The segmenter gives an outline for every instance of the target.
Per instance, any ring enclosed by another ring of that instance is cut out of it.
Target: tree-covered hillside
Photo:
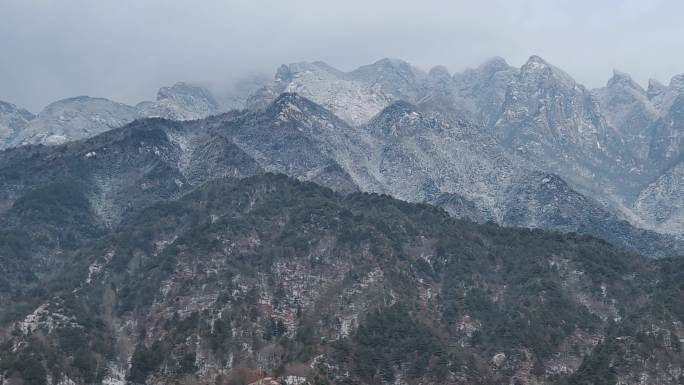
[[[442,210],[430,206],[406,203],[383,195],[356,193],[344,196],[316,184],[299,182],[281,175],[265,174],[244,179],[223,179],[208,182],[177,198],[128,208],[117,225],[107,230],[88,223],[93,207],[83,206],[78,192],[60,184],[50,188],[50,199],[18,199],[5,216],[17,230],[28,220],[42,223],[42,232],[3,247],[3,257],[14,262],[11,279],[24,282],[24,290],[4,294],[0,357],[0,376],[6,384],[109,383],[248,384],[270,375],[288,383],[337,384],[425,383],[442,384],[586,384],[682,382],[684,323],[683,259],[654,260],[627,253],[603,241],[586,236],[476,224],[455,220]],[[59,259],[48,275],[21,259],[56,245],[64,245]],[[53,231],[58,227],[70,230],[64,233]]]

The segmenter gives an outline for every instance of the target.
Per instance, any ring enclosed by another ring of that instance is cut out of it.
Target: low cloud
[[[343,1],[309,0],[197,1],[161,0],[97,1],[87,0],[3,0],[0,4],[0,98],[37,111],[53,100],[78,95],[101,96],[128,103],[154,98],[157,88],[180,80],[206,83],[221,88],[244,76],[252,74],[272,74],[280,63],[321,60],[346,71],[386,56],[401,58],[424,68],[440,64],[456,72],[492,56],[502,56],[514,65],[521,65],[531,54],[537,54],[564,69],[578,80],[592,87],[604,85],[614,67],[629,73],[643,85],[650,76],[667,83],[672,75],[684,72],[684,51],[682,47],[684,3],[677,1],[640,0],[572,1],[521,0],[449,1],[355,0]]]

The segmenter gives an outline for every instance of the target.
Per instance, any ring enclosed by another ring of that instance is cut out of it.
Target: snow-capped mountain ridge
[[[90,137],[111,129],[123,126],[136,119],[148,117],[159,117],[174,120],[195,120],[226,111],[229,107],[225,107],[204,87],[182,82],[178,82],[172,86],[159,88],[156,101],[145,101],[132,106],[99,97],[80,96],[63,99],[50,104],[35,116],[27,112],[19,112],[20,119],[14,118],[13,122],[24,121],[20,124],[14,123],[11,136],[9,130],[0,125],[6,133],[0,140],[0,148],[34,144],[52,145]],[[10,119],[4,108],[0,113],[0,122],[4,119]]]
[[[492,138],[510,152],[515,153],[540,169],[560,175],[577,189],[593,196],[621,217],[655,228],[655,224],[643,221],[633,211],[634,200],[643,188],[672,166],[681,150],[678,108],[684,77],[675,75],[667,87],[653,80],[646,91],[627,74],[616,69],[605,87],[591,90],[574,80],[569,74],[534,54],[519,68],[512,67],[503,58],[495,57],[475,68],[451,75],[445,67],[435,67],[426,73],[401,60],[384,59],[349,72],[339,71],[322,62],[302,63],[281,66],[273,81],[253,94],[248,105],[255,108],[266,105],[284,91],[297,93],[323,106],[353,126],[361,126],[370,122],[395,101],[403,101],[414,104],[423,112],[441,117],[444,122],[468,122],[479,136]]]
[[[2,152],[7,167],[24,170],[46,170],[67,175],[72,167],[82,170],[95,211],[102,222],[114,226],[131,200],[142,203],[159,193],[164,197],[180,196],[188,189],[214,179],[228,176],[239,178],[267,171],[317,183],[343,193],[359,191],[387,194],[407,201],[440,205],[454,216],[479,222],[494,221],[504,225],[575,231],[594,235],[648,255],[667,255],[670,251],[666,237],[636,229],[603,207],[599,202],[580,193],[558,176],[540,169],[520,156],[509,153],[493,139],[481,135],[472,127],[442,120],[439,116],[421,111],[420,107],[401,101],[391,104],[364,126],[351,126],[321,106],[297,94],[283,93],[265,109],[235,112],[200,120],[181,122],[158,119],[142,119],[124,127],[106,132],[86,141],[79,141],[53,148],[28,146]],[[53,175],[29,173],[6,181],[8,187],[0,190],[5,202],[12,203],[12,197]],[[45,158],[53,159],[49,168],[44,165]]]
[[[353,153],[357,147],[368,150],[377,144],[377,135],[415,141],[401,151],[410,152],[428,145],[434,146],[431,156],[437,156],[443,145],[432,135],[442,135],[454,146],[450,151],[460,151],[460,145],[449,141],[453,139],[483,143],[517,162],[525,162],[527,168],[558,175],[575,190],[595,198],[608,210],[641,226],[679,234],[684,230],[672,224],[682,222],[673,216],[666,227],[645,209],[667,205],[644,202],[649,199],[664,199],[671,195],[652,192],[665,184],[656,181],[681,162],[684,141],[684,75],[675,76],[666,86],[651,79],[646,90],[625,73],[615,70],[605,87],[589,90],[563,71],[535,54],[517,69],[496,56],[475,68],[452,74],[445,67],[437,66],[426,72],[398,59],[383,59],[347,72],[338,70],[323,62],[299,62],[279,67],[273,79],[248,95],[231,100],[231,107],[242,106],[242,101],[252,110],[273,108],[272,102],[293,102],[269,123],[281,128],[293,124],[304,130],[322,132],[343,127],[344,137],[335,137],[334,142],[348,152],[336,151],[340,166],[373,191],[391,192],[380,180],[388,180],[379,170],[391,170],[386,161],[371,166],[369,157]],[[74,98],[57,102],[34,118],[23,114],[22,130],[6,131],[5,147],[34,143],[52,144],[88,137],[143,117],[162,117],[179,120],[195,120],[224,111],[226,107],[203,88],[183,83],[159,89],[157,101],[141,103],[134,107],[97,98]],[[403,199],[424,201],[432,189],[406,185],[391,189],[392,194]],[[459,183],[457,188],[450,188],[436,194],[455,194],[462,197],[488,196],[471,191],[474,187]],[[667,183],[668,191],[677,191],[677,179]],[[660,214],[678,215],[676,210],[659,210]],[[431,161],[420,167],[444,167]],[[453,165],[458,172],[469,174],[469,170]],[[315,112],[315,108],[324,108],[325,113]],[[311,106],[301,100],[313,101]],[[291,96],[278,99],[284,93]]]

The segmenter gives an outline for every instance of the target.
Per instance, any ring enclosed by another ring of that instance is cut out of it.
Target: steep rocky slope
[[[472,132],[484,140],[495,140],[507,154],[524,160],[543,172],[558,174],[576,190],[593,197],[608,211],[636,225],[681,236],[680,228],[660,225],[652,220],[655,213],[645,213],[643,208],[667,205],[665,201],[643,204],[644,199],[656,199],[656,195],[642,191],[676,164],[681,154],[681,76],[675,76],[667,87],[652,80],[647,91],[637,84],[626,74],[616,71],[605,87],[594,90],[587,89],[566,73],[537,56],[532,56],[522,67],[514,68],[500,58],[494,58],[473,69],[452,75],[443,67],[436,67],[426,73],[400,60],[384,59],[350,72],[339,71],[322,62],[292,64],[279,69],[274,80],[253,94],[246,104],[252,108],[262,108],[283,92],[296,92],[325,107],[350,125],[360,127],[366,125],[385,108],[398,101],[404,101],[418,106],[421,111],[455,125],[470,124],[478,128]],[[405,189],[399,196],[419,196]],[[476,211],[472,215],[483,218],[491,214]]]
[[[545,384],[678,383],[682,378],[682,259],[651,260],[622,252],[594,238],[463,223],[432,207],[405,203],[385,196],[355,193],[344,197],[320,186],[269,174],[240,180],[226,179],[209,182],[179,198],[131,210],[110,232],[70,250],[54,279],[43,279],[29,296],[19,296],[1,325],[0,378],[6,384],[165,383],[247,384],[269,376],[288,384],[402,383],[469,384],[527,383]],[[82,212],[81,206],[69,204],[71,194],[57,195],[54,204],[67,212]]]
[[[679,161],[684,151],[684,75],[677,75],[671,79],[669,86],[659,94],[654,96],[651,101],[659,112],[658,118],[650,128],[651,135],[650,160],[661,168],[666,168]]]
[[[614,157],[611,151],[620,151],[612,147],[615,135],[604,122],[598,108],[589,91],[574,81],[569,75],[534,55],[521,68],[519,73],[507,87],[506,94],[501,111],[492,129],[503,144],[530,160],[568,177],[575,177],[587,174],[610,173],[613,167]]]
[[[655,228],[665,233],[680,234],[684,234],[684,162],[680,162],[672,167],[641,191],[634,204],[634,208],[637,213]]]
[[[634,161],[628,173],[624,173],[623,180],[638,182],[634,191],[627,190],[625,200],[630,208],[636,213],[646,226],[663,232],[680,235],[684,234],[681,224],[684,219],[682,212],[677,209],[684,186],[684,181],[678,173],[681,168],[681,160],[684,153],[684,116],[682,112],[684,104],[684,83],[682,75],[674,77],[668,87],[651,80],[646,91],[635,85],[627,75],[617,74],[605,89],[596,91],[603,96],[603,107],[613,126],[623,130],[622,135],[623,146],[633,155]]]
[[[615,70],[614,75],[608,82],[606,87],[594,91],[601,106],[607,124],[619,131],[623,144],[637,161],[633,166],[640,166],[648,158],[650,145],[647,133],[647,129],[657,117],[657,111],[650,102],[647,92],[627,74]],[[634,172],[644,172],[645,170],[637,168]]]
[[[535,227],[591,234],[654,257],[681,252],[682,242],[672,238],[636,228],[613,213],[598,201],[580,193],[555,174],[545,172],[524,158],[507,152],[495,141],[479,134],[478,128],[467,123],[455,124],[423,112],[418,108],[404,102],[394,102],[363,127],[350,127],[300,96],[284,94],[276,102],[284,112],[278,115],[292,123],[303,118],[289,112],[314,111],[323,123],[316,129],[298,129],[312,139],[311,145],[305,146],[295,143],[288,144],[286,153],[282,155],[280,149],[271,147],[258,153],[273,158],[288,156],[287,165],[297,164],[298,153],[320,151],[341,167],[360,190],[387,194],[407,201],[440,204],[455,215],[477,221],[491,220],[504,225]],[[264,169],[285,173],[307,180],[311,180],[305,172],[273,167],[263,162]],[[262,129],[255,143],[268,143],[279,135]],[[454,205],[453,197],[459,197],[459,205]]]

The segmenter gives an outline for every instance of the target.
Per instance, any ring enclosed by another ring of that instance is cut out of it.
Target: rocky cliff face
[[[643,221],[646,226],[674,234],[681,234],[681,226],[675,224],[682,221],[681,215],[676,209],[666,208],[677,204],[679,196],[683,190],[682,180],[676,176],[679,170],[684,146],[682,139],[684,128],[683,122],[684,117],[681,113],[684,88],[681,75],[674,77],[668,87],[651,80],[647,92],[637,86],[625,74],[617,74],[606,88],[599,91],[604,95],[603,106],[608,116],[612,116],[610,121],[613,126],[623,130],[622,135],[623,144],[633,157],[629,162],[631,169],[623,174],[623,180],[637,180],[636,189],[628,190],[625,201]]]
[[[502,109],[492,129],[495,135],[500,138],[502,143],[529,159],[552,169],[563,170],[568,168],[593,170],[601,165],[606,156],[610,139],[613,135],[609,132],[595,102],[590,93],[561,70],[549,64],[539,57],[533,56],[521,68],[520,72],[507,87]]]
[[[684,75],[680,75],[673,78],[668,89],[656,102],[660,104],[661,108],[660,115],[652,127],[653,136],[650,151],[650,158],[658,167],[667,167],[678,161],[681,157],[684,150]]]
[[[634,204],[634,208],[641,218],[642,218],[661,232],[675,234],[680,234],[684,233],[684,196],[684,162],[681,162],[672,167],[641,191]]]
[[[502,107],[506,98],[506,91],[509,85],[519,75],[520,69],[510,66],[504,59],[497,57],[488,60],[474,69],[468,69],[461,73],[457,73],[453,75],[454,86],[457,94],[462,96],[464,102],[475,116],[475,120],[480,121],[484,127],[490,127],[495,124],[502,110]]]
[[[608,125],[619,131],[619,135],[623,141],[622,145],[626,147],[632,157],[636,158],[631,164],[635,166],[642,165],[649,155],[649,145],[647,133],[647,128],[657,119],[657,109],[650,103],[648,93],[639,85],[633,81],[629,75],[615,70],[614,75],[608,82],[606,87],[595,91]],[[632,161],[628,157],[625,161]],[[637,171],[644,172],[643,168]]]

